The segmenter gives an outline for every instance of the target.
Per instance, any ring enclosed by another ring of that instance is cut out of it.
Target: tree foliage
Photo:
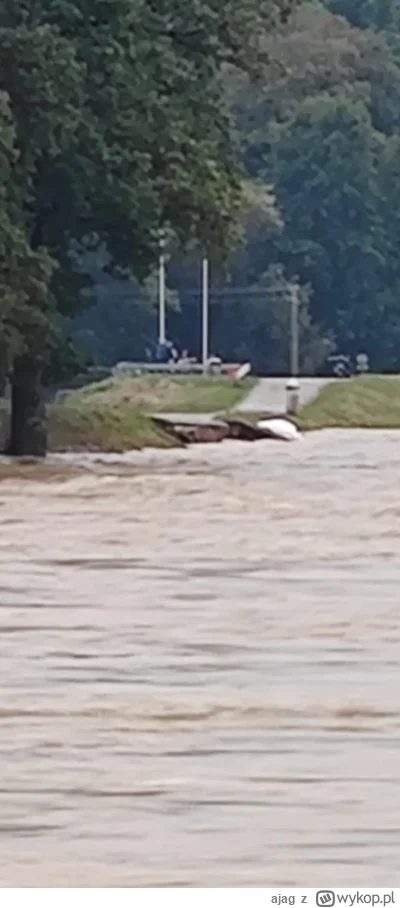
[[[301,279],[306,316],[314,339],[312,361],[307,353],[307,368],[319,369],[333,345],[350,355],[365,349],[375,369],[400,368],[400,276],[399,221],[400,65],[398,9],[395,0],[362,0],[358,3],[336,0],[322,5],[316,1],[302,5],[285,23],[275,23],[273,33],[264,32],[258,49],[269,59],[268,68],[255,74],[232,64],[232,57],[224,56],[223,84],[226,102],[236,123],[239,146],[247,175],[242,185],[242,229],[244,240],[231,259],[227,281],[222,286],[220,275],[213,269],[214,291],[211,295],[211,335],[213,350],[227,356],[251,359],[255,367],[265,372],[287,369],[287,298],[293,277]],[[170,330],[180,345],[199,352],[199,265],[190,260],[176,262],[176,252],[169,269],[171,285],[179,291],[180,306],[169,317]],[[132,357],[155,334],[155,317],[151,312],[146,319],[139,293],[131,293],[128,309],[114,310],[115,338],[129,311]],[[96,335],[101,310],[97,306],[86,317]],[[275,293],[277,274],[287,289]],[[115,344],[112,355],[117,358],[120,347]],[[123,355],[128,354],[125,331]]]
[[[392,369],[400,367],[399,241],[398,218],[399,204],[400,60],[395,43],[384,30],[352,27],[343,19],[315,3],[304,6],[267,46],[273,58],[269,81],[257,92],[245,78],[237,82],[236,108],[243,138],[243,150],[248,169],[258,179],[273,185],[284,228],[264,249],[266,261],[282,263],[289,278],[294,274],[310,287],[310,316],[322,335],[332,334],[338,348],[354,355],[361,349],[366,350],[375,369]],[[378,14],[378,3],[371,0],[369,7]],[[259,256],[253,243],[253,256]]]
[[[7,196],[0,236],[1,279],[6,288],[1,305],[2,338],[15,369],[20,356],[29,356],[39,364],[55,340],[54,327],[58,314],[72,315],[88,301],[81,265],[87,250],[106,247],[111,271],[130,268],[139,280],[149,274],[157,253],[160,229],[167,228],[183,250],[195,245],[214,252],[215,258],[223,261],[235,241],[241,200],[241,168],[231,112],[226,102],[223,81],[226,69],[238,68],[259,79],[264,63],[264,40],[268,30],[288,15],[289,0],[179,0],[3,0],[0,11],[0,135],[5,136],[0,191]]]
[[[176,342],[196,353],[199,347],[199,256],[205,249],[211,257],[213,278],[211,334],[214,351],[230,358],[248,358],[263,372],[287,369],[288,300],[293,279],[300,279],[303,365],[308,370],[319,368],[333,344],[348,354],[364,349],[377,369],[400,368],[400,215],[400,25],[398,0],[314,0],[298,5],[285,0],[84,0],[4,0],[0,12],[0,283],[0,345],[5,370],[27,351],[38,360],[56,349],[60,332],[71,332],[101,361],[141,356],[156,334],[156,267],[160,228],[167,228],[170,288],[175,292],[168,322]],[[221,262],[229,264],[225,282],[218,267]],[[89,263],[101,250],[101,260],[94,270]]]

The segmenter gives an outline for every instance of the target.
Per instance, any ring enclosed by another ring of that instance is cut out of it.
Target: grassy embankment
[[[50,408],[50,448],[54,450],[77,449],[116,451],[146,447],[171,447],[178,443],[155,425],[148,414],[167,412],[209,413],[233,413],[237,405],[256,383],[252,377],[238,384],[228,378],[195,376],[175,377],[142,376],[122,379],[110,379],[91,385],[71,394],[66,401]],[[307,431],[330,427],[367,428],[400,428],[400,377],[385,377],[369,375],[327,385],[316,399],[303,408],[296,421],[302,430]]]
[[[326,386],[314,400],[301,409],[295,421],[302,431],[309,431],[327,428],[355,428],[400,429],[400,376],[379,376],[369,375],[350,379],[339,380]],[[253,423],[272,414],[264,412],[245,413],[246,420]]]
[[[226,412],[232,410],[254,385],[254,380],[250,378],[238,383],[227,377],[181,376],[144,376],[119,379],[109,379],[72,393],[64,402],[52,405],[49,409],[50,427],[50,450],[77,449],[115,451],[147,447],[170,447],[176,444],[172,438],[156,426],[148,414],[168,412],[209,413]]]
[[[400,429],[400,376],[380,376],[369,375],[347,380],[342,380],[325,387],[315,400],[302,409],[297,421],[302,430],[313,430],[331,427],[350,428],[375,428],[380,429],[391,428]]]
[[[238,403],[252,388],[255,380],[251,378],[237,384],[230,379],[198,376],[194,377],[165,377],[148,376],[115,380],[109,379],[74,392],[62,403],[53,404],[49,409],[50,435],[50,450],[122,451],[134,448],[153,447],[171,447],[178,443],[156,426],[148,414],[165,412],[216,413],[233,413]],[[386,377],[369,375],[328,385],[315,400],[303,408],[296,421],[302,430],[307,431],[330,427],[365,428],[400,428],[400,376]],[[0,428],[3,421],[3,441],[5,436],[6,411],[3,404],[0,408]],[[263,414],[246,414],[246,419],[255,420]]]

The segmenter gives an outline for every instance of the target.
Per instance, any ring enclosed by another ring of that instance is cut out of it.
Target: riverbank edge
[[[316,397],[301,410],[296,421],[301,431],[306,432],[331,428],[354,429],[374,429],[387,430],[400,429],[400,375],[375,375],[369,374],[347,379],[343,379],[325,386]]]
[[[363,429],[396,430],[400,429],[400,375],[363,375],[330,383],[321,389],[311,401],[303,406],[295,418],[291,417],[301,432],[305,433],[334,428],[339,429]],[[274,414],[258,411],[244,414],[247,420],[253,423]]]
[[[185,436],[158,421],[162,413],[151,415],[131,407],[121,407],[111,410],[104,407],[77,408],[66,403],[56,407],[50,417],[50,449],[55,451],[78,450],[114,452],[119,453],[130,449],[183,447],[187,442]],[[301,431],[305,433],[331,428],[356,429],[400,429],[400,376],[379,376],[368,375],[343,380],[328,385],[292,419]],[[266,411],[255,413],[239,411],[234,408],[227,411],[214,409],[213,413],[222,419],[233,420],[237,418],[246,423],[253,424],[260,419],[279,414]],[[198,441],[218,440],[218,432],[213,436],[212,432],[200,430],[192,439]]]
[[[147,413],[141,408],[127,403],[111,406],[101,402],[96,394],[88,394],[86,389],[85,395],[74,394],[61,403],[54,404],[49,407],[49,453],[88,452],[121,453],[130,450],[178,448],[185,446],[185,439],[157,419],[157,415],[162,416],[162,409],[156,415]],[[400,429],[400,376],[377,376],[370,375],[339,381],[326,386],[311,402],[304,406],[293,420],[302,432],[318,431],[329,428],[382,429]],[[218,413],[221,419],[237,417],[252,425],[259,419],[278,414],[265,411],[254,413],[238,411],[234,408],[228,411],[214,410],[214,414]],[[196,413],[208,413],[199,406]],[[245,388],[242,393],[245,398],[249,390]],[[203,440],[201,431],[196,440]]]
[[[176,376],[163,377],[143,376],[106,380],[88,385],[77,391],[66,392],[62,399],[48,404],[49,453],[76,452],[86,452],[122,453],[129,450],[176,448],[184,446],[186,440],[174,432],[172,426],[164,425],[156,417],[166,412],[193,414],[205,417],[232,410],[247,396],[257,380],[250,376],[239,383],[227,377],[205,376],[188,377]],[[0,449],[5,449],[7,441],[9,416],[9,404],[5,400],[0,406]]]

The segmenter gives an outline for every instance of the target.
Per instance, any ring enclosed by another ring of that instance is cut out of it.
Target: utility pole
[[[290,320],[291,324],[290,333],[290,369],[291,377],[287,380],[286,387],[286,411],[288,415],[295,416],[299,408],[300,398],[300,386],[298,378],[299,372],[299,317],[300,289],[298,284],[293,282],[290,287],[290,301],[291,309]]]
[[[207,257],[203,257],[202,264],[202,362],[204,375],[207,372],[208,366],[209,351],[208,347],[209,341],[209,263]]]
[[[290,295],[291,307],[291,353],[290,357],[291,363],[291,375],[293,378],[297,378],[299,374],[299,291],[299,287],[297,283],[291,285]]]
[[[158,339],[160,344],[165,344],[166,338],[166,313],[165,290],[165,234],[163,230],[161,230],[159,236],[159,285],[158,289],[159,303],[159,326]]]

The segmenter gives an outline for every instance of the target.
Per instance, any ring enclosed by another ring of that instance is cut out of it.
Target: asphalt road
[[[256,385],[245,399],[235,408],[242,413],[251,412],[264,412],[283,413],[286,409],[286,388],[287,378],[263,378],[258,381]],[[333,378],[302,378],[299,380],[300,388],[300,406],[303,406],[315,398],[325,386],[337,380]]]

